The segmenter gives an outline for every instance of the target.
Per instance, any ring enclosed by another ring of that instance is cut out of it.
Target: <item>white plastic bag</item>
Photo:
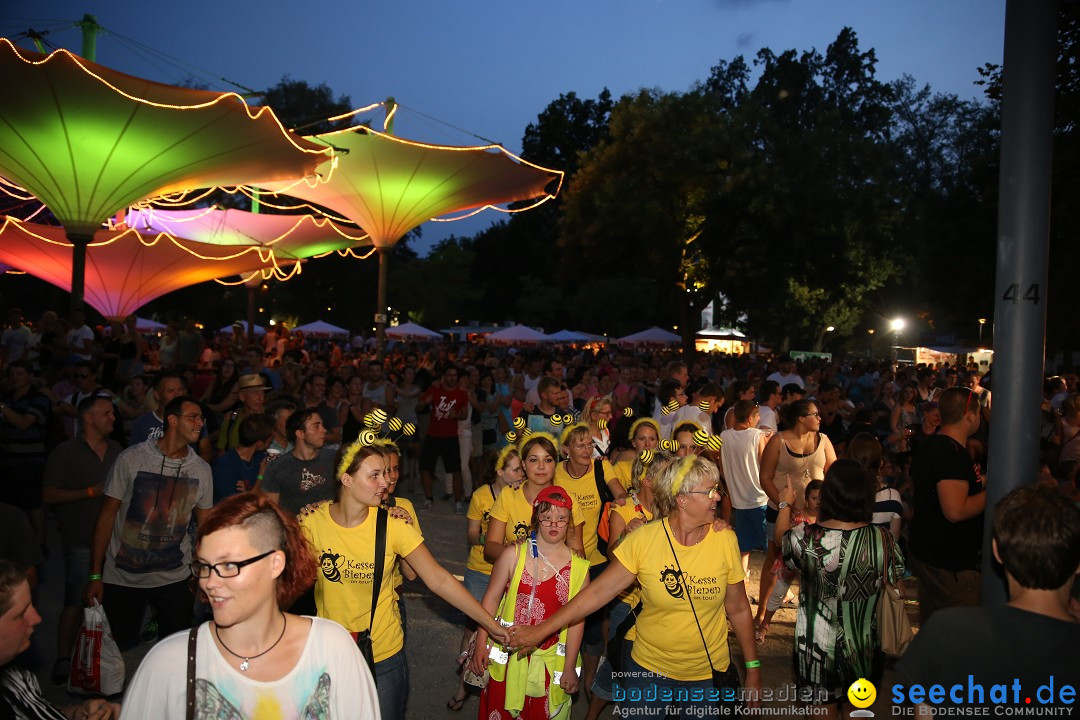
[[[125,678],[125,666],[123,658],[113,638],[103,607],[95,600],[92,606],[84,609],[84,621],[80,629],[71,660],[71,665],[67,689],[73,693],[92,695],[111,696],[122,692]]]

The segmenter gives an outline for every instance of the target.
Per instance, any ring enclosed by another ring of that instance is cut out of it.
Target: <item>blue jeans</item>
[[[629,657],[625,657],[621,677],[616,677],[613,686],[613,699],[617,703],[622,717],[656,718],[671,717],[707,717],[716,712],[716,695],[711,678],[698,681],[679,681],[646,669]]]
[[[592,692],[599,697],[607,701],[612,701],[613,670],[609,658],[605,657],[596,672],[592,686]],[[609,620],[608,639],[609,643],[614,637],[620,624],[626,619],[632,609],[629,604],[616,600],[612,605]],[[624,641],[622,661],[624,665],[630,647],[632,647],[632,642]]]
[[[404,720],[410,685],[409,666],[405,650],[403,649],[395,654],[375,664],[375,678],[381,714],[381,720]]]

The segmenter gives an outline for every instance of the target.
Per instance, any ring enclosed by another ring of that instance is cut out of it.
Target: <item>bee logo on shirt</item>
[[[344,561],[343,555],[333,553],[329,548],[327,551],[321,554],[319,559],[321,571],[326,579],[331,582],[342,583],[340,569]]]
[[[521,522],[516,524],[514,531],[514,536],[520,541],[527,539],[529,535],[529,527],[527,523]]]
[[[682,598],[684,594],[684,590],[680,581],[681,573],[677,570],[671,567],[667,567],[660,573],[660,579],[668,593],[675,598]]]

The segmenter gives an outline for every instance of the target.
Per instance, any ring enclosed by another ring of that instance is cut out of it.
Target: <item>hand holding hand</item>
[[[392,517],[402,519],[408,524],[413,524],[413,519],[406,509],[400,506],[394,506],[387,509],[389,516]]]

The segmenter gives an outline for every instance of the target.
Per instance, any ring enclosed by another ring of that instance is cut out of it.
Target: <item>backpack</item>
[[[597,527],[597,550],[606,557],[610,538],[609,516],[614,499],[613,495],[605,480],[603,468],[603,458],[595,458],[594,463],[594,477],[602,508]]]

